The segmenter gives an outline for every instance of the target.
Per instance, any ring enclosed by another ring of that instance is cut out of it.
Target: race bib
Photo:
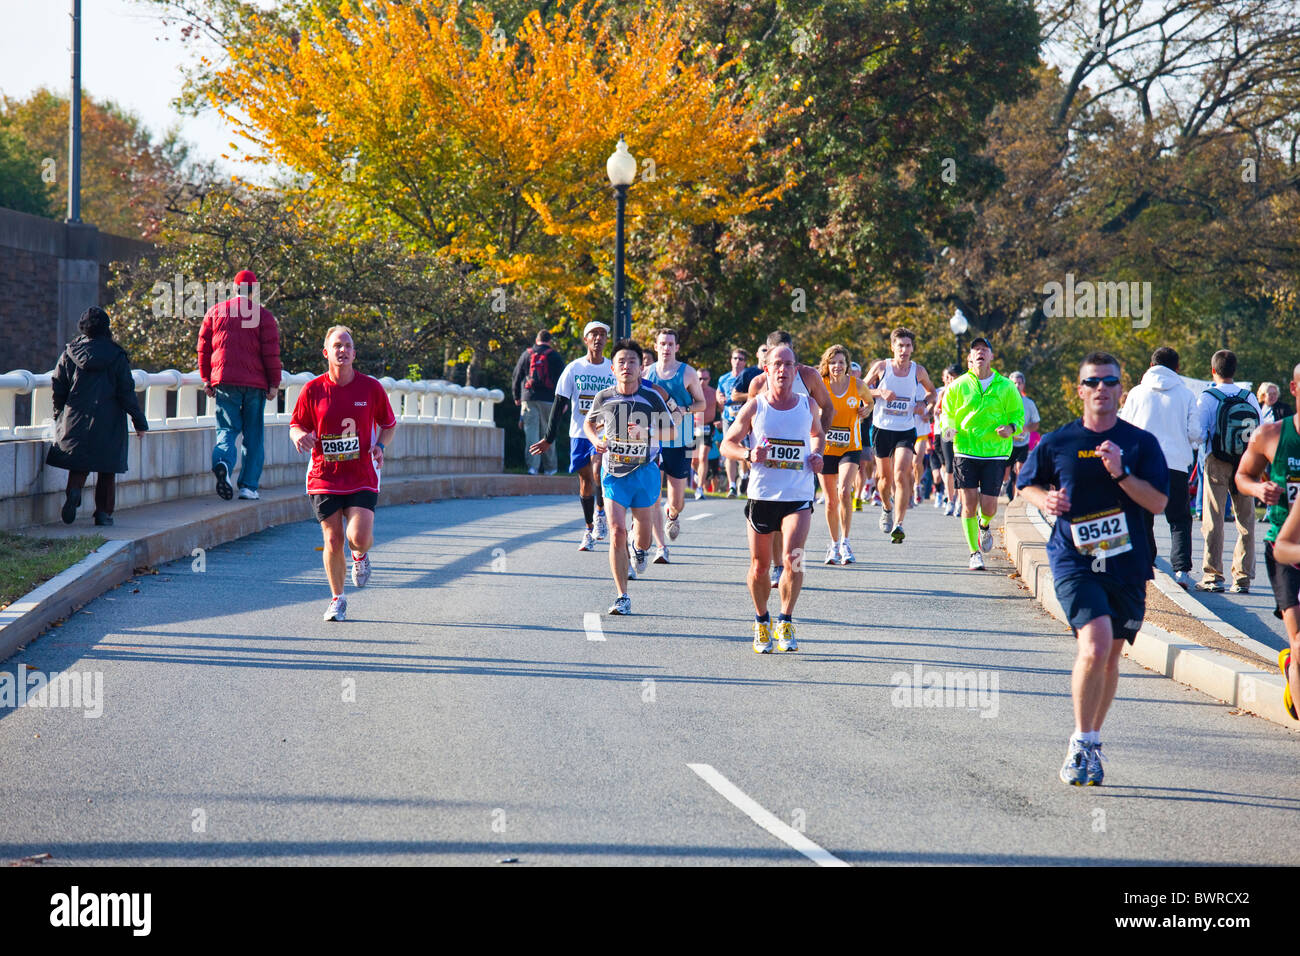
[[[579,393],[577,405],[579,412],[584,414],[590,411],[594,397],[594,393]]]
[[[1297,476],[1288,476],[1286,487],[1287,499],[1288,507],[1294,504],[1297,498],[1297,494],[1300,493],[1300,480],[1291,480]]]
[[[896,399],[885,402],[885,409],[887,413],[898,414],[906,414],[911,412],[913,407],[913,401],[906,399]]]
[[[1100,553],[1107,558],[1130,551],[1132,544],[1125,514],[1119,507],[1107,511],[1085,516],[1072,522],[1071,531],[1075,548],[1082,556],[1089,557]]]
[[[321,443],[322,453],[325,461],[334,462],[353,460],[360,458],[360,437],[354,433],[350,435],[326,435],[321,437]]]
[[[852,432],[848,429],[837,429],[833,428],[826,431],[826,440],[827,444],[839,446],[847,446],[851,444],[852,440]]]
[[[611,463],[635,465],[643,464],[648,461],[649,453],[649,441],[639,442],[625,440],[613,440],[608,443],[607,448]]]
[[[767,467],[800,470],[804,469],[804,443],[800,440],[768,439],[768,454],[764,463]]]

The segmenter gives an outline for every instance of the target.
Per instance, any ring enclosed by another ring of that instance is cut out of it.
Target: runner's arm
[[[926,390],[926,412],[927,416],[933,413],[937,400],[937,390],[933,384],[928,372],[923,367],[918,364],[918,373],[917,377],[918,381]]]
[[[543,439],[548,445],[553,444],[558,432],[559,423],[571,413],[571,399],[557,394],[553,404],[545,438]]]
[[[750,433],[755,406],[753,400],[746,402],[728,429],[720,445],[720,454],[724,457],[734,460],[741,461],[747,460],[749,450],[739,443]]]
[[[811,458],[823,459],[825,447],[825,428],[822,420],[825,416],[824,412],[820,419],[815,413],[812,417],[811,430],[811,447],[809,460],[811,466]],[[815,403],[813,398],[809,395],[810,410],[815,411]],[[813,470],[820,474],[820,465]]]
[[[684,385],[693,400],[689,408],[682,410],[688,414],[705,411],[709,403],[704,395],[697,371],[693,367],[689,367],[684,377]]]
[[[764,372],[756,376],[751,382],[749,386],[747,398],[751,400],[761,394],[767,383],[767,374]]]
[[[1264,501],[1269,505],[1277,504],[1282,498],[1283,488],[1269,479],[1269,466],[1276,449],[1282,425],[1278,423],[1269,423],[1253,432],[1235,474],[1235,485],[1239,492]]]
[[[1042,513],[1063,516],[1068,514],[1070,508],[1068,495],[1062,490],[1056,489],[1049,489],[1039,484],[1030,484],[1017,488],[1017,493]]]

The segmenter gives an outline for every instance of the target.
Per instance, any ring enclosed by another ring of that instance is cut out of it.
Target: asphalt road
[[[1293,863],[1291,847],[1275,836],[1296,824],[1298,736],[1126,662],[1106,733],[1107,786],[1068,788],[1056,778],[1070,729],[1071,636],[1010,579],[1005,558],[970,573],[958,523],[925,506],[908,521],[908,541],[894,546],[876,528],[877,511],[857,515],[854,567],[810,566],[798,615],[800,653],[758,657],[749,648],[751,613],[743,580],[747,562],[740,501],[690,502],[671,566],[654,566],[632,587],[633,617],[606,616],[613,594],[605,552],[577,553],[580,511],[576,500],[519,497],[380,508],[371,586],[352,593],[348,623],[323,623],[327,595],[314,523],[275,528],[185,560],[108,593],[3,666],[103,674],[102,717],[75,707],[0,709],[0,862],[48,851],[57,864],[619,864],[1000,864]],[[984,688],[934,703],[899,686],[917,676]],[[827,542],[820,508],[810,542],[818,560]]]

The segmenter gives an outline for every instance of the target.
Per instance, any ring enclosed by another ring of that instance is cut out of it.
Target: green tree
[[[43,157],[38,156],[29,149],[21,137],[0,124],[0,207],[40,216],[51,217],[56,216],[57,200],[50,185],[51,174],[43,171],[52,169],[51,163],[42,164]]]

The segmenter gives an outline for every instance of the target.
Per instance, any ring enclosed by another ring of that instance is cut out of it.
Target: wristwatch
[[[1132,472],[1128,465],[1123,465],[1123,470],[1120,476],[1112,476],[1112,480],[1118,483],[1131,476]]]
[[[376,441],[375,446],[382,451],[385,449],[384,443],[380,441]]]
[[[745,461],[748,463],[752,463],[752,449],[746,447]]]

